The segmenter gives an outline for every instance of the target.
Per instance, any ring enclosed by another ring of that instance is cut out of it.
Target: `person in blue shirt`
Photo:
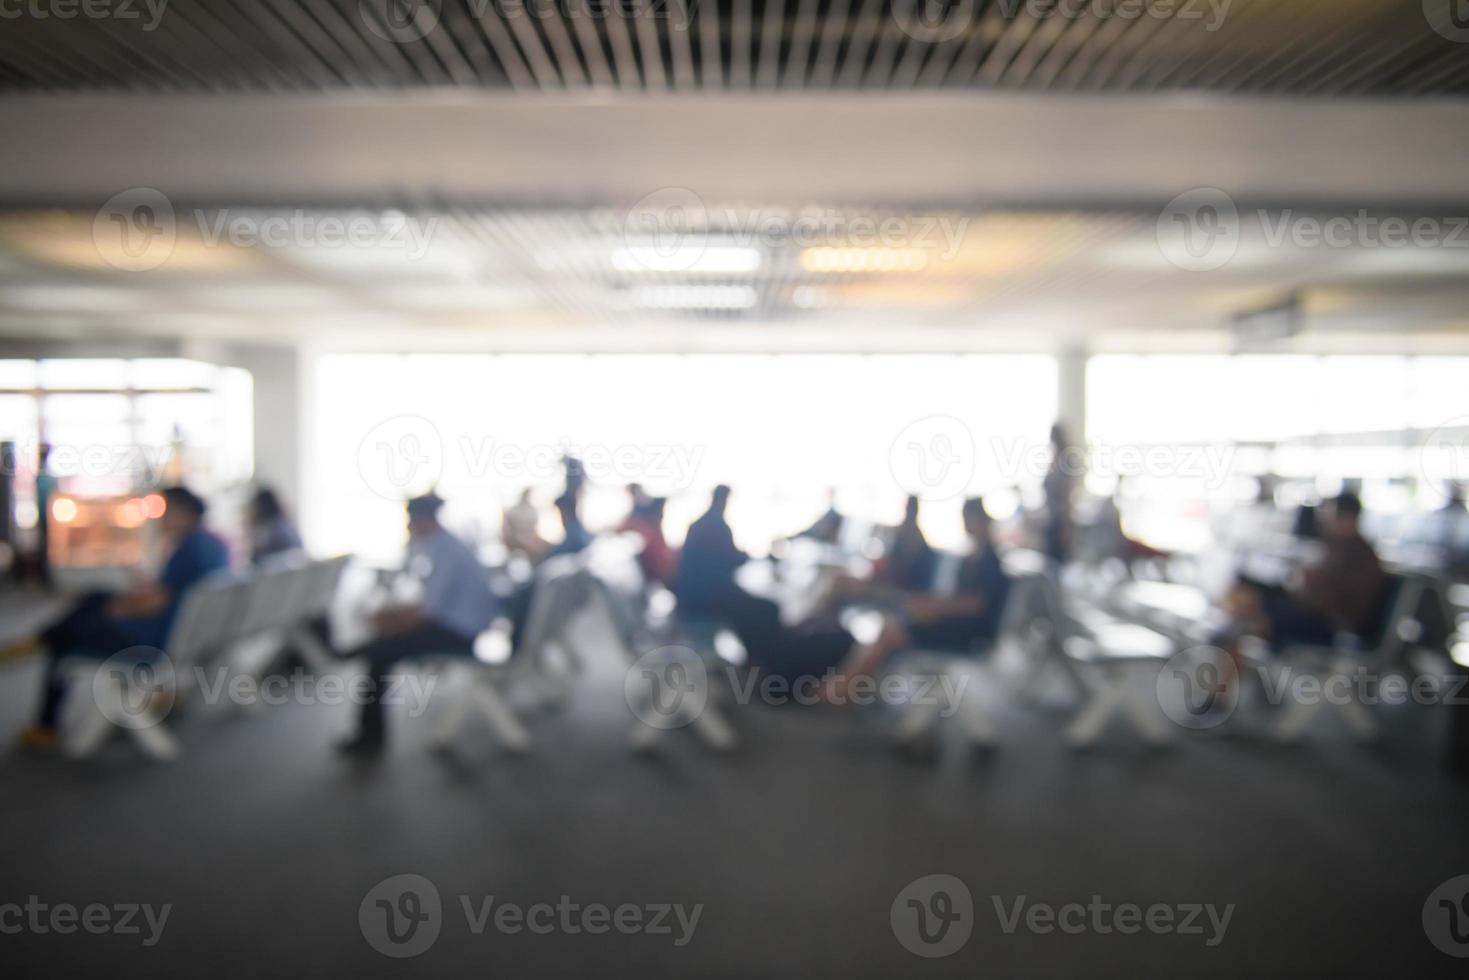
[[[62,658],[76,656],[104,659],[126,650],[135,650],[140,659],[157,658],[165,649],[175,617],[186,594],[206,578],[229,569],[229,550],[223,541],[202,526],[207,504],[184,486],[164,489],[165,510],[160,520],[164,537],[173,549],[157,581],[122,595],[95,593],[87,596],[40,637],[47,659],[40,709],[35,723],[21,735],[23,746],[47,749],[55,744],[57,722],[67,686],[57,666]]]
[[[345,655],[364,658],[370,680],[361,708],[357,732],[336,747],[348,754],[376,754],[382,751],[386,738],[382,696],[389,674],[400,661],[425,654],[443,654],[472,657],[475,638],[491,625],[498,608],[485,571],[470,548],[443,527],[437,517],[443,501],[433,493],[407,501],[409,539],[409,571],[421,578],[422,594],[417,603],[386,608],[374,616],[377,638]]]

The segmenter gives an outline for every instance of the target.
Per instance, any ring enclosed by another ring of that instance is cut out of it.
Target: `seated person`
[[[836,544],[840,539],[846,518],[837,510],[835,502],[835,490],[827,490],[827,507],[823,514],[809,527],[792,536],[792,538],[807,538],[825,544]]]
[[[1283,589],[1243,580],[1235,586],[1223,604],[1237,622],[1236,631],[1258,636],[1277,648],[1291,644],[1331,644],[1337,630],[1369,635],[1378,627],[1388,579],[1373,548],[1360,533],[1361,502],[1355,494],[1345,491],[1332,501],[1319,523],[1326,551],[1318,562],[1306,568]],[[1234,652],[1228,637],[1222,645]]]
[[[886,551],[875,563],[867,577],[841,572],[832,577],[815,609],[818,615],[834,615],[839,608],[850,603],[863,601],[884,604],[899,602],[905,594],[927,591],[931,588],[937,567],[937,555],[918,526],[919,498],[911,495],[906,501],[904,517],[899,525],[888,529]]]
[[[872,580],[875,585],[890,587],[906,593],[926,590],[931,586],[936,566],[936,554],[927,541],[918,523],[919,509],[919,497],[908,496],[902,522],[893,529],[887,550],[874,572]]]
[[[428,653],[472,657],[474,640],[492,623],[496,606],[485,572],[471,549],[443,527],[437,517],[443,501],[432,493],[408,501],[409,569],[427,568],[422,581],[422,596],[417,604],[391,607],[378,611],[373,620],[378,637],[345,655],[364,658],[371,682],[361,707],[357,734],[336,746],[342,751],[350,753],[379,753],[385,745],[385,721],[380,697],[390,672],[399,661]]]
[[[542,554],[547,547],[537,533],[539,515],[533,501],[531,488],[526,487],[522,491],[516,503],[505,509],[502,519],[502,539],[507,549],[521,552],[532,556]]]
[[[561,541],[550,549],[544,557],[575,554],[584,550],[592,543],[593,537],[583,524],[579,512],[579,495],[568,491],[556,499],[555,505],[563,527],[563,537]]]
[[[735,544],[725,515],[731,488],[722,484],[714,489],[709,510],[690,525],[678,563],[674,589],[680,615],[711,619],[731,627],[746,649],[752,668],[783,677],[820,676],[841,662],[853,647],[850,633],[827,623],[813,623],[796,629],[784,626],[776,602],[747,593],[735,580],[735,571],[749,559]]]
[[[144,648],[137,651],[140,658],[160,657],[183,599],[190,590],[210,576],[229,569],[229,550],[222,540],[203,527],[206,502],[184,487],[173,487],[162,492],[166,507],[160,521],[164,538],[172,550],[157,580],[118,597],[96,592],[84,598],[68,614],[48,628],[41,636],[47,658],[40,709],[34,724],[22,734],[22,744],[34,748],[54,747],[60,708],[67,689],[57,664],[65,656],[84,656],[103,659],[130,648]]]
[[[968,651],[978,643],[992,642],[997,636],[1011,582],[993,545],[991,520],[980,497],[966,500],[962,511],[965,528],[972,548],[962,561],[954,594],[944,596],[916,593],[905,596],[902,603],[903,617],[887,620],[875,642],[855,650],[827,692],[836,701],[854,676],[873,675],[889,655],[900,650],[915,647],[934,648],[949,651]]]
[[[593,537],[582,523],[579,513],[579,497],[568,490],[556,499],[555,504],[563,524],[563,538],[558,544],[546,546],[539,555],[531,556],[538,562],[553,558],[577,554],[585,550],[593,542]],[[534,578],[519,587],[505,599],[504,612],[512,624],[512,651],[519,654],[537,583]]]
[[[250,560],[252,565],[257,566],[274,557],[301,551],[303,546],[301,538],[273,490],[263,487],[257,490],[252,499],[247,519],[250,542]]]
[[[1128,535],[1123,527],[1120,509],[1117,503],[1118,495],[1114,493],[1099,502],[1088,532],[1091,557],[1097,560],[1118,559],[1130,567],[1134,561],[1165,559],[1169,557],[1168,553],[1150,546]]]
[[[619,530],[637,535],[643,546],[636,559],[646,581],[650,584],[657,584],[667,588],[673,588],[677,556],[667,542],[662,529],[666,500],[632,493],[632,508]]]

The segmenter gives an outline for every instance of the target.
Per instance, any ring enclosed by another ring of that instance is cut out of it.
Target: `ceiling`
[[[1469,174],[1469,32],[1441,0],[846,0],[91,0],[92,19],[37,2],[0,24],[0,337],[19,343],[249,342],[346,348],[763,350],[1054,349],[1217,349],[1231,345],[1230,317],[1296,297],[1307,331],[1277,347],[1469,351]],[[1222,210],[1197,195],[1223,196],[1228,255],[1201,263],[1177,237],[1190,231],[1212,249]],[[1381,242],[1386,217],[1427,224],[1429,240]],[[1330,218],[1348,222],[1342,242],[1302,241],[1299,232]]]
[[[811,0],[126,0],[93,0],[114,17],[9,17],[0,36],[0,91],[307,92],[341,89],[383,90],[435,86],[477,89],[659,91],[994,89],[1060,92],[1206,92],[1304,95],[1463,96],[1469,93],[1469,61],[1461,44],[1469,30],[1449,15],[1456,0]]]
[[[16,336],[85,339],[180,336],[219,341],[313,342],[329,346],[517,347],[586,349],[731,347],[904,349],[910,347],[1045,348],[1061,342],[1172,347],[1226,342],[1229,317],[1299,296],[1312,344],[1369,349],[1382,342],[1460,349],[1469,333],[1469,228],[1455,216],[1405,214],[1402,228],[1420,228],[1419,242],[1375,236],[1385,214],[1346,215],[1339,246],[1308,237],[1330,215],[1237,209],[1234,240],[1190,254],[1173,213],[1047,210],[932,211],[862,208],[750,208],[703,201],[677,190],[651,196],[631,209],[171,209],[167,202],[127,196],[101,212],[17,211],[0,217],[0,332]]]

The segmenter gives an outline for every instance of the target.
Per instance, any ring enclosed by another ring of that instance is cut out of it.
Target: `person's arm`
[[[916,622],[933,622],[947,619],[976,617],[983,615],[987,608],[987,601],[983,595],[971,592],[949,596],[934,596],[923,594],[914,594],[907,597],[905,604],[910,618]]]
[[[391,635],[403,633],[427,622],[429,617],[425,609],[420,605],[406,605],[382,609],[374,614],[372,622],[375,630],[381,635]]]
[[[172,600],[172,591],[160,584],[154,584],[141,587],[125,595],[119,596],[111,600],[106,607],[107,616],[114,619],[139,618],[156,615],[166,611]]]

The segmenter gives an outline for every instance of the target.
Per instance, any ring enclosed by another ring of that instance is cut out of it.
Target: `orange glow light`
[[[51,511],[53,519],[59,524],[68,524],[74,521],[78,515],[78,508],[76,502],[68,498],[58,498],[52,504]]]
[[[159,494],[151,494],[142,499],[145,516],[149,519],[157,519],[162,517],[166,508],[165,500],[163,496]]]
[[[136,528],[142,524],[145,518],[145,511],[143,501],[138,499],[130,499],[121,505],[117,510],[116,519],[118,525],[123,528],[128,529]]]

